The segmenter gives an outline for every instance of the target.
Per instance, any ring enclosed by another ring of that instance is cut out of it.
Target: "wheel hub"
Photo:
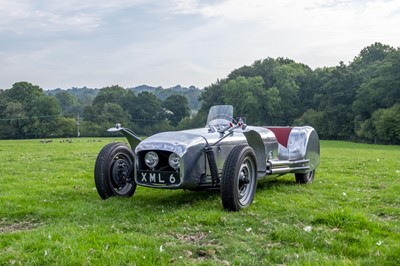
[[[113,164],[112,169],[112,177],[114,181],[117,186],[122,187],[126,185],[129,173],[128,174],[129,167],[125,160],[121,159],[117,159]]]
[[[239,188],[238,186],[239,192],[239,198],[240,198],[244,197],[246,193],[247,185],[248,183],[249,185],[250,181],[248,177],[248,170],[246,165],[243,165],[239,175]]]

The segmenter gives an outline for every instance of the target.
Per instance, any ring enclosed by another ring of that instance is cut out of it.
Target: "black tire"
[[[300,184],[312,183],[314,179],[315,171],[315,170],[312,171],[304,174],[302,173],[296,173],[295,176],[296,182]]]
[[[136,184],[134,180],[134,153],[128,146],[123,143],[115,142],[117,143],[110,143],[103,147],[97,157],[94,170],[94,180],[98,193],[103,200],[113,196],[131,197],[134,193],[136,188]]]
[[[256,157],[254,151],[251,147],[242,145],[234,147],[227,158],[224,164],[221,181],[221,194],[222,204],[225,209],[231,211],[238,211],[243,208],[248,207],[252,202],[255,194],[257,182],[257,168]]]

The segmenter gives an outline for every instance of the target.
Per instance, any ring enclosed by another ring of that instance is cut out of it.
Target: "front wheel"
[[[297,173],[295,174],[295,178],[297,183],[304,184],[313,182],[315,173],[315,170],[309,172],[304,174],[302,173]]]
[[[97,157],[94,170],[94,180],[98,193],[103,200],[113,196],[118,196],[129,197],[134,194],[136,187],[133,177],[134,161],[134,154],[130,148],[123,143],[116,142],[108,144],[101,150]]]
[[[221,196],[223,207],[230,211],[237,211],[248,206],[252,203],[256,189],[257,179],[257,170],[256,159],[254,151],[250,146],[236,146],[230,153],[225,162],[223,169],[221,183]]]

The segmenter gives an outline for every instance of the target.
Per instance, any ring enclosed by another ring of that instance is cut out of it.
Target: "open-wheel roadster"
[[[320,150],[318,134],[313,128],[308,126],[298,127],[263,127],[247,126],[242,118],[233,119],[233,107],[228,105],[220,105],[211,107],[209,112],[206,127],[202,128],[180,131],[159,133],[142,140],[132,131],[119,125],[108,130],[112,132],[120,131],[127,139],[129,146],[124,143],[116,142],[107,144],[99,153],[95,164],[94,177],[97,190],[102,200],[114,196],[122,196],[129,197],[133,195],[137,185],[154,188],[165,189],[178,189],[199,190],[220,189],[223,208],[232,211],[237,211],[250,205],[253,201],[258,179],[275,178],[284,174],[293,173],[297,183],[308,183],[313,181],[316,167],[320,164]]]

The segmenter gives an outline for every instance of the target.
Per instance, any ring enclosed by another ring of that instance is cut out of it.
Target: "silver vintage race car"
[[[225,209],[232,211],[237,211],[250,205],[253,200],[258,180],[264,178],[274,178],[289,173],[294,173],[296,182],[301,183],[313,182],[315,171],[320,162],[320,150],[318,134],[313,128],[308,126],[298,127],[259,127],[247,126],[242,118],[233,119],[233,107],[229,105],[221,105],[210,108],[206,127],[196,129],[156,134],[142,141],[133,131],[118,125],[108,130],[112,132],[120,131],[127,139],[130,147],[123,143],[116,142],[106,145],[99,153],[95,164],[94,177],[97,190],[102,200],[114,196],[122,196],[129,197],[133,195],[137,185],[154,188],[199,190],[220,189],[222,204]]]

